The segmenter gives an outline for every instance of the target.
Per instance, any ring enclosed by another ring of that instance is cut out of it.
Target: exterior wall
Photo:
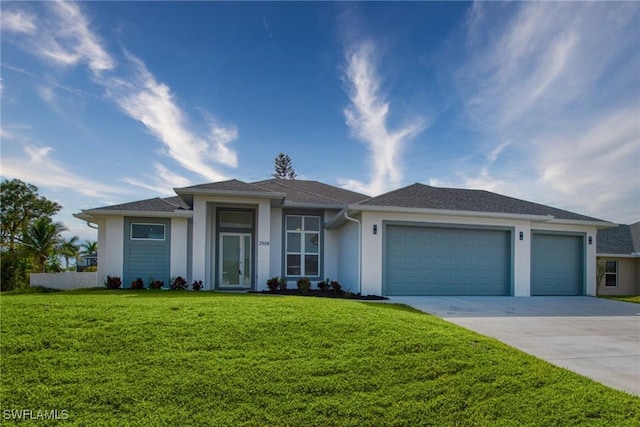
[[[359,266],[358,257],[359,235],[359,225],[353,221],[349,221],[338,230],[337,245],[337,251],[339,255],[337,266],[337,278],[342,284],[344,289],[355,293],[360,292],[358,280]]]
[[[107,266],[107,256],[106,256],[108,248],[107,241],[107,237],[106,220],[95,220],[94,223],[98,225],[98,249],[97,253],[98,273],[98,277],[102,278],[104,274],[102,274],[104,267],[101,266]]]
[[[99,233],[99,247],[98,251],[99,255],[98,266],[98,280],[105,280],[107,275],[122,277],[123,273],[124,237],[124,217],[121,216],[117,217],[108,217],[104,222],[104,227],[100,226],[100,230],[104,229],[104,233]],[[101,251],[104,258],[101,258]]]
[[[269,276],[272,277],[278,276],[279,277],[283,275],[282,266],[282,257],[283,245],[282,238],[283,228],[282,209],[271,209],[271,226],[270,257],[270,272]]]
[[[171,218],[170,237],[170,251],[171,255],[170,264],[170,277],[181,276],[187,280],[189,280],[187,266],[188,252],[187,248],[188,238],[188,218]]]
[[[255,278],[255,288],[258,290],[265,290],[267,280],[269,279],[271,246],[272,241],[271,236],[271,211],[270,200],[262,200],[258,206],[257,219],[256,242],[253,244],[257,244]],[[274,236],[275,239],[280,236]]]
[[[597,244],[596,239],[597,231],[596,227],[590,226],[564,225],[560,224],[538,223],[534,223],[531,228],[536,231],[549,231],[561,233],[575,233],[584,235],[585,249],[584,257],[585,265],[585,272],[584,276],[585,284],[584,295],[591,296],[596,296],[596,248]],[[591,238],[591,244],[589,244],[589,238]]]
[[[640,258],[612,257],[598,257],[599,260],[606,260],[617,261],[618,265],[617,276],[617,287],[606,287],[603,279],[598,290],[598,295],[640,295]]]
[[[207,261],[209,254],[207,248],[208,236],[210,232],[209,228],[207,210],[207,200],[201,197],[194,197],[193,206],[193,211],[192,256],[192,280],[203,280],[204,289],[212,289],[212,284],[209,280],[206,273]]]
[[[595,272],[596,228],[589,226],[579,226],[555,224],[535,223],[525,220],[520,220],[493,218],[485,218],[423,214],[418,214],[363,212],[361,217],[362,229],[362,293],[382,295],[383,265],[383,221],[421,222],[434,224],[455,225],[508,227],[513,229],[513,296],[530,296],[531,279],[531,236],[533,230],[543,230],[547,231],[581,233],[585,235],[585,295],[595,295]],[[373,235],[373,225],[377,225],[378,233]],[[588,244],[588,236],[592,237],[592,245]],[[523,232],[523,240],[520,240],[520,232]],[[345,256],[345,252],[341,251],[341,256]],[[346,249],[352,252],[354,249]]]
[[[151,278],[163,281],[167,287],[170,283],[172,258],[171,245],[172,230],[171,226],[172,222],[170,218],[148,217],[124,217],[123,264],[122,284],[123,288],[127,288],[131,286],[132,281],[139,277],[143,280],[147,280]],[[164,240],[135,240],[131,238],[131,224],[135,223],[146,223],[163,224],[165,231]]]
[[[338,280],[342,282],[338,275],[338,264],[341,252],[339,250],[339,230],[328,230],[323,226],[324,233],[323,238],[324,243],[322,256],[324,259],[323,279],[330,278],[334,280]],[[325,222],[328,219],[333,217],[339,211],[329,210],[325,210],[323,214]]]
[[[30,286],[42,286],[55,289],[63,290],[67,290],[98,287],[102,285],[102,282],[98,283],[98,272],[64,272],[60,273],[30,273]]]

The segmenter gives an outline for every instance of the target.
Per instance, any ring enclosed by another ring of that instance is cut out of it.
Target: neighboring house
[[[93,252],[89,254],[79,255],[77,259],[76,266],[76,272],[82,272],[87,271],[91,267],[97,267],[97,263],[98,257],[97,252]]]
[[[620,225],[615,228],[599,230],[597,236],[597,260],[604,263],[605,273],[597,293],[603,295],[640,295],[640,221],[630,225]]]
[[[356,293],[386,295],[596,295],[596,236],[599,228],[613,227],[612,223],[582,215],[485,191],[434,187],[414,184],[373,198],[315,181],[271,179],[252,183],[231,180],[175,189],[176,197],[158,198],[87,210],[74,216],[99,226],[99,276],[114,275],[121,276],[126,287],[137,277],[165,280],[179,275],[191,280],[203,280],[205,289],[265,289],[267,280],[274,276],[285,276],[291,288],[301,276],[316,282],[328,277],[341,282],[346,289]]]

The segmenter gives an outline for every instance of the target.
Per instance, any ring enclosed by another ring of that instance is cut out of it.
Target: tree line
[[[78,236],[64,239],[60,233],[68,230],[62,223],[53,221],[52,217],[62,209],[61,205],[40,195],[37,187],[17,179],[3,180],[0,184],[0,262],[1,266],[0,290],[4,291],[29,286],[29,273],[34,272],[59,272],[70,268],[70,259],[77,259],[79,255],[89,254],[97,251],[97,242],[90,241],[80,242]]]

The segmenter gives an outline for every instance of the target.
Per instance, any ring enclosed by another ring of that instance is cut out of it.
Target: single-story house
[[[604,229],[599,230],[597,234],[597,256],[598,262],[603,264],[604,274],[597,293],[603,295],[640,295],[640,221],[630,225],[620,225],[616,228]]]
[[[375,197],[371,197],[315,181],[270,179],[253,183],[231,180],[173,189],[178,196],[151,199],[85,210],[74,216],[97,226],[100,249],[98,262],[99,276],[114,275],[121,277],[126,287],[138,276],[145,280],[150,277],[168,282],[170,277],[181,275],[189,281],[202,280],[206,290],[264,290],[269,277],[284,276],[292,288],[299,278],[306,277],[314,283],[328,277],[340,281],[345,289],[355,293],[383,295],[596,295],[596,242],[598,229],[615,226],[610,222],[486,191],[435,187],[417,183]]]

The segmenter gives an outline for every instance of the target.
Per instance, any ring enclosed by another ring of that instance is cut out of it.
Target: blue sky
[[[317,180],[374,195],[416,182],[440,186],[484,189],[622,223],[640,221],[640,2],[563,2],[469,3],[459,2],[357,3],[83,2],[1,2],[1,98],[2,178],[19,178],[38,186],[43,194],[65,206],[57,218],[80,237],[95,239],[95,232],[70,215],[83,209],[158,196],[172,196],[171,188],[232,178],[248,181],[267,179],[273,171],[273,158],[281,151],[291,156],[299,178]]]

